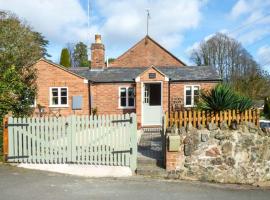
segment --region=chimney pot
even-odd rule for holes
[[[95,36],[95,43],[101,44],[102,43],[101,39],[101,35],[97,34]]]

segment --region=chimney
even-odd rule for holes
[[[104,60],[105,54],[105,48],[103,43],[102,45],[101,36],[102,35],[95,35],[95,44],[94,42],[91,46],[91,68],[101,68],[105,67],[105,58]]]

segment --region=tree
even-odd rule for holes
[[[36,78],[36,72],[32,64],[41,57],[49,57],[46,48],[48,42],[41,33],[36,32],[25,22],[20,20],[15,14],[4,11],[0,11],[0,84],[0,121],[2,121],[3,116],[10,112],[16,117],[29,115],[32,111],[31,105],[36,93],[36,86],[35,82]],[[0,152],[2,152],[1,148],[2,142],[1,129],[0,131]]]
[[[16,116],[21,116],[29,114],[29,110],[31,110],[29,101],[26,99],[31,99],[35,96],[36,88],[35,82],[36,78],[36,72],[32,64],[42,57],[49,57],[46,48],[48,42],[41,33],[36,32],[25,22],[20,20],[15,14],[8,12],[0,11],[0,87],[0,118],[2,117],[10,111]]]
[[[74,43],[70,43],[70,42],[66,44],[66,48],[68,49],[70,57],[71,67],[75,67],[74,56],[73,57],[74,53],[75,45]]]
[[[60,66],[61,65],[65,67],[71,67],[71,61],[69,52],[67,48],[63,48],[61,52],[60,62]]]
[[[89,66],[90,64],[88,60],[87,49],[87,45],[86,45],[82,42],[80,42],[76,44],[74,50],[73,55],[74,61],[74,65],[80,67],[91,67]]]
[[[108,61],[109,64],[113,63],[115,60],[115,58],[109,58]]]
[[[221,33],[217,33],[212,37],[209,40],[201,42],[198,48],[193,49],[191,56],[191,60],[198,65],[207,65],[214,66],[217,70],[222,79],[226,82],[231,84],[232,87],[238,91],[254,99],[262,98],[264,95],[268,96],[270,92],[265,88],[269,87],[269,82],[268,75],[263,72],[258,64],[243,46],[239,42],[234,39],[229,37],[226,35]]]

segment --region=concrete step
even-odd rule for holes
[[[145,176],[156,177],[160,177],[164,178],[167,177],[167,173],[165,169],[159,167],[153,166],[138,166],[137,171],[137,175]]]
[[[164,162],[162,157],[161,157],[158,159],[154,159],[142,157],[138,157],[137,162],[139,167],[140,166],[150,166],[154,167],[159,166],[163,166],[163,162]]]

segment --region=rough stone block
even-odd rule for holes
[[[206,151],[205,155],[211,157],[216,157],[220,155],[220,152],[218,148],[216,147],[214,147]]]
[[[208,123],[207,126],[208,130],[213,131],[213,130],[217,130],[218,128],[216,124],[214,123]]]

